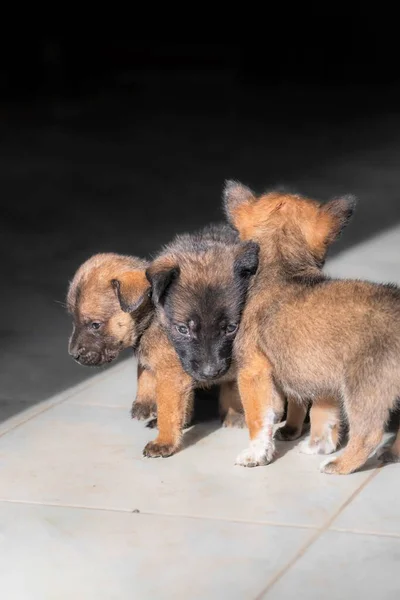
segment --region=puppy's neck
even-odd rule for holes
[[[282,234],[278,236],[273,236],[266,241],[259,241],[260,246],[259,263],[259,274],[266,284],[287,288],[292,286],[298,289],[302,284],[306,287],[325,281],[326,277],[322,271],[324,260],[318,260],[306,246],[299,239]]]

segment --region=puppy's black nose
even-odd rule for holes
[[[79,362],[79,361],[81,357],[84,352],[84,348],[83,348],[79,347],[81,348],[70,348],[69,351],[70,356]]]
[[[205,364],[200,371],[200,373],[201,377],[205,379],[211,379],[217,377],[222,371],[222,369],[218,366],[216,366],[212,364]]]

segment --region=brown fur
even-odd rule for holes
[[[138,355],[139,362],[154,374],[157,403],[157,424],[159,433],[155,441],[149,442],[144,449],[144,455],[150,457],[166,457],[172,455],[179,449],[184,425],[190,413],[193,402],[193,393],[194,387],[192,378],[183,371],[178,358],[165,333],[157,320],[153,320],[142,340]]]
[[[220,410],[222,415],[224,415],[223,424],[224,427],[244,427],[244,420],[243,409],[236,379],[235,381],[225,383],[221,385],[220,398]]]
[[[149,324],[153,313],[153,306],[148,296],[149,286],[145,273],[148,263],[138,258],[110,253],[95,255],[85,262],[77,271],[69,287],[67,298],[67,306],[74,319],[74,327],[70,342],[70,353],[76,357],[79,356],[79,362],[85,363],[78,350],[86,345],[88,350],[101,349],[104,360],[94,364],[101,364],[117,357],[120,351],[127,348],[135,348],[141,336]],[[132,409],[132,418],[145,419],[156,416],[155,383],[152,373],[139,365],[137,393]],[[128,313],[121,309],[119,298],[121,292],[127,295],[129,290],[132,312]],[[101,331],[92,333],[88,327],[94,320],[102,323]]]
[[[351,198],[341,198],[324,205],[298,196],[273,192],[257,198],[246,187],[233,183],[228,184],[225,193],[225,205],[228,216],[244,240],[253,239],[260,245],[260,268],[248,298],[236,344],[239,367],[238,382],[251,437],[250,448],[240,455],[238,462],[244,465],[265,464],[272,460],[275,448],[271,432],[271,423],[279,419],[283,409],[283,393],[303,404],[309,399],[338,398],[343,404],[349,426],[349,442],[342,455],[327,462],[322,468],[327,473],[347,474],[361,467],[380,441],[390,410],[394,408],[400,393],[400,290],[396,287],[349,280],[331,280],[323,275],[322,268],[327,249],[345,226],[353,211],[355,201]]]
[[[311,428],[310,433],[310,438],[307,445],[303,446],[308,453],[324,454],[328,454],[335,451],[339,446],[341,439],[341,420],[340,407],[336,398],[319,398],[313,402],[310,413]]]

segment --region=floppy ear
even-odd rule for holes
[[[223,195],[223,204],[225,213],[229,221],[234,224],[233,213],[238,207],[244,204],[250,204],[255,198],[254,193],[247,187],[238,182],[231,180],[226,180]]]
[[[247,278],[255,274],[257,270],[259,261],[259,245],[253,241],[249,241],[240,244],[240,248],[237,254],[234,264],[234,272],[242,278]]]
[[[353,215],[357,201],[355,197],[351,195],[347,195],[330,201],[322,207],[322,213],[328,218],[326,222],[327,229],[325,238],[327,244],[331,243],[338,238],[343,230],[347,225]]]
[[[165,299],[168,289],[174,280],[178,278],[180,273],[179,266],[174,263],[170,258],[162,258],[154,261],[146,271],[146,276],[151,285],[152,293],[152,297],[154,304],[164,304]]]
[[[122,310],[129,313],[135,311],[145,300],[149,294],[150,286],[144,270],[136,270],[122,273],[116,278],[111,280],[111,284],[116,293],[118,299]]]

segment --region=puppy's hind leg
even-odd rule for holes
[[[339,444],[340,434],[340,406],[338,400],[329,397],[319,399],[313,402],[310,413],[310,435],[303,441],[299,445],[299,452],[307,454],[330,454],[336,451]]]
[[[241,401],[237,381],[232,382],[225,382],[220,384],[219,401],[219,407],[221,419],[223,427],[230,427],[244,428],[246,425],[243,407]]]
[[[341,455],[330,459],[321,464],[321,471],[330,474],[349,474],[360,468],[374,452],[382,438],[388,414],[388,409],[383,405],[379,396],[374,401],[372,398],[366,399],[364,397],[362,404],[351,399],[346,404],[346,409],[349,426],[349,442]]]
[[[285,424],[277,429],[275,436],[277,440],[290,441],[295,440],[302,435],[303,426],[307,411],[307,404],[301,404],[294,400],[288,398],[287,416]]]

